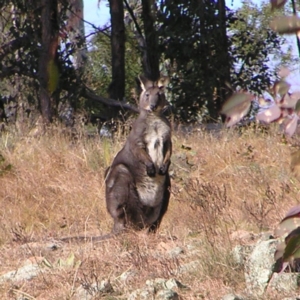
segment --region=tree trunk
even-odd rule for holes
[[[83,11],[84,7],[83,0],[70,0],[70,4],[71,6],[70,10],[68,14],[68,22],[67,26],[68,32],[68,36],[71,42],[75,45],[76,49],[74,56],[74,65],[79,71],[83,71],[84,67],[87,57],[87,53],[85,39],[85,32],[83,15]]]
[[[219,47],[219,58],[220,68],[221,72],[219,73],[218,80],[217,94],[216,103],[216,111],[218,112],[222,109],[223,104],[230,94],[231,93],[226,85],[226,82],[230,84],[230,61],[228,51],[228,40],[226,26],[226,7],[225,0],[218,0],[218,17],[219,43],[217,44]]]
[[[219,112],[221,109],[224,102],[229,95],[228,89],[226,85],[226,82],[230,83],[230,61],[228,53],[228,40],[226,26],[226,11],[225,0],[216,0],[213,2],[210,0],[198,0],[199,8],[201,43],[200,47],[202,60],[202,69],[205,74],[211,74],[211,69],[215,70],[213,76],[208,75],[207,80],[204,81],[203,85],[204,93],[207,99],[207,107],[211,121],[217,121],[219,118]],[[213,31],[209,28],[213,25]],[[210,35],[213,35],[213,40]]]
[[[160,76],[159,67],[159,60],[158,41],[157,32],[155,28],[155,20],[154,16],[155,2],[154,0],[142,0],[142,18],[144,27],[145,49],[143,49],[143,68],[145,76],[149,79],[153,81],[158,80]]]
[[[58,70],[57,57],[58,37],[59,29],[57,17],[57,0],[42,0],[41,23],[42,27],[41,50],[39,60],[39,71],[38,75],[39,83],[39,105],[44,123],[46,124],[52,121],[53,115],[56,110],[57,104],[55,100],[54,93],[57,87],[59,75]]]
[[[216,114],[215,103],[213,96],[213,87],[212,78],[209,78],[209,74],[211,73],[210,68],[211,70],[210,61],[210,56],[211,46],[208,37],[207,26],[206,21],[207,17],[206,12],[207,0],[198,0],[199,7],[200,29],[201,38],[200,49],[200,54],[202,58],[201,64],[201,68],[203,72],[205,78],[206,75],[208,80],[204,80],[203,84],[204,94],[207,100],[207,107],[209,115],[212,119],[211,122],[216,118]]]
[[[111,28],[111,45],[112,67],[112,81],[108,89],[110,99],[123,100],[125,93],[125,36],[124,15],[123,0],[110,0]]]

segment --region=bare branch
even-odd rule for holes
[[[103,28],[102,29],[96,26],[92,23],[84,19],[76,13],[71,9],[69,9],[70,12],[82,21],[87,24],[91,26],[97,33],[101,33],[108,37],[110,37],[106,32],[107,30],[111,28],[111,26],[107,26]],[[93,34],[95,34],[94,32]]]
[[[128,11],[135,25],[137,31],[140,38],[144,40],[144,37],[141,29],[140,26],[139,26],[136,18],[133,11],[128,3],[128,2],[129,1],[125,0],[124,1],[126,8]],[[145,41],[144,42],[145,44]]]
[[[95,101],[99,102],[108,106],[119,107],[123,109],[125,109],[133,111],[138,113],[139,112],[138,108],[128,103],[123,101],[119,101],[112,99],[106,98],[95,94],[93,91],[86,87],[83,92],[82,96],[92,100]]]

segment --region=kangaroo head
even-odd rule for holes
[[[168,103],[165,97],[164,90],[164,86],[160,84],[157,82],[151,81],[143,77],[140,77],[142,92],[140,96],[139,102],[139,106],[140,110],[143,110],[149,112],[157,113],[161,113],[168,105]]]

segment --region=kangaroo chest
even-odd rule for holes
[[[146,144],[146,147],[147,151],[156,167],[156,171],[158,171],[158,168],[162,165],[164,158],[164,144],[167,138],[170,138],[170,127],[164,121],[157,117],[155,118],[149,118],[147,121],[147,129],[145,133],[144,139]]]
[[[137,190],[141,201],[145,206],[155,207],[161,204],[165,190],[165,184],[166,176],[158,174],[159,168],[162,166],[164,158],[164,144],[167,139],[170,138],[170,128],[167,123],[160,119],[161,118],[151,118],[147,120],[147,129],[144,136],[144,140],[146,145],[146,149],[152,160],[155,166],[156,170],[156,177],[149,177],[146,173],[141,181],[137,186]]]

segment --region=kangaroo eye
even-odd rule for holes
[[[150,94],[147,92],[145,95],[147,99],[149,98]]]

